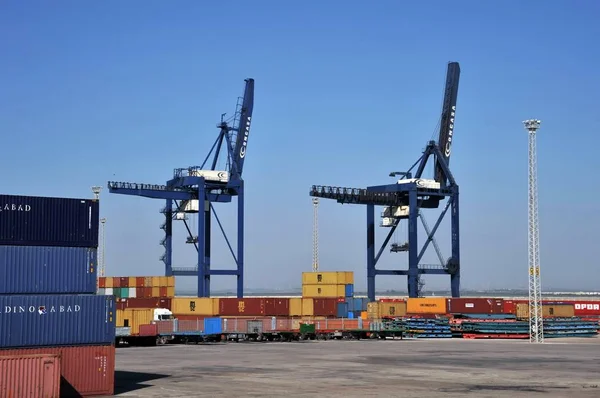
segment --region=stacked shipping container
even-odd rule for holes
[[[118,298],[171,298],[175,296],[175,278],[172,276],[169,277],[165,276],[128,276],[124,277],[102,277],[98,278],[98,294],[113,295]]]
[[[68,396],[112,395],[114,391],[114,371],[115,309],[114,296],[96,296],[96,267],[99,221],[99,204],[97,200],[0,195],[0,356],[25,357],[42,354],[58,356],[61,376],[61,394]],[[11,388],[28,388],[27,384],[16,387],[15,382],[27,383],[34,379],[23,378],[18,380],[14,379],[1,381],[0,391],[6,383],[12,383]]]

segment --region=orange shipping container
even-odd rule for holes
[[[105,288],[106,286],[106,278],[104,277],[99,277],[98,280],[98,287],[101,288]]]
[[[111,277],[103,277],[105,281],[105,288],[113,288],[114,286],[113,282],[113,278]]]
[[[145,277],[136,277],[136,281],[135,284],[137,288],[144,287],[145,287]]]
[[[435,298],[408,298],[407,303],[406,312],[410,314],[447,314],[447,298]]]
[[[60,356],[57,354],[18,355],[14,355],[0,356],[0,396],[10,398],[14,397],[41,398],[59,398],[60,394],[60,382],[61,378],[60,367]]]
[[[112,281],[113,288],[117,288],[121,287],[120,281],[120,277],[109,277],[113,280]]]

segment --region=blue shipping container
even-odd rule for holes
[[[221,334],[222,332],[222,322],[221,318],[205,318],[204,321],[204,334],[208,335],[212,335]]]
[[[350,319],[354,319],[354,312],[350,311],[349,313],[348,311],[348,318]]]
[[[354,293],[354,285],[352,284],[349,284],[345,285],[345,296],[348,297],[352,297]]]
[[[0,246],[0,294],[94,294],[96,290],[96,283],[97,277],[96,270],[97,248],[59,247],[37,246]]]
[[[348,304],[344,302],[339,302],[337,305],[337,315],[335,315],[339,318],[343,318],[347,317],[348,311]]]
[[[0,296],[0,348],[32,347],[49,346],[107,344],[114,344],[116,331],[115,322],[116,318],[114,296],[78,295],[16,295],[14,296]]]
[[[348,305],[348,311],[354,311],[354,298],[350,297],[346,297],[345,300],[345,301]]]
[[[99,217],[99,204],[98,200],[62,198],[4,195],[0,195],[0,245],[43,246],[90,247],[98,247]]]
[[[354,311],[362,311],[363,309],[363,299],[361,298],[354,298],[353,301],[353,306],[351,310]]]

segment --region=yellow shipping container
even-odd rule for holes
[[[218,314],[219,310],[219,298],[208,298],[186,297],[177,297],[172,299],[171,306],[171,310],[174,314],[189,315],[202,315],[213,316]]]
[[[345,297],[345,285],[324,285],[306,285],[302,286],[302,296],[305,297],[319,298],[322,297]]]
[[[152,277],[145,277],[144,280],[144,287],[152,287]]]
[[[151,287],[160,287],[160,276],[152,276],[151,279]]]
[[[441,298],[437,297],[435,298],[408,298],[406,312],[412,314],[447,314],[447,298]]]
[[[367,313],[368,319],[379,319],[380,317],[379,306],[379,302],[369,302],[367,305]]]
[[[302,298],[290,298],[289,305],[289,316],[302,316]]]
[[[313,316],[314,314],[314,300],[311,298],[302,298],[302,316]]]
[[[302,272],[302,285],[337,285],[354,284],[354,276],[353,272],[341,271],[334,272]]]
[[[158,282],[158,286],[161,287],[167,287],[168,285],[168,277],[164,276],[162,276],[158,277],[159,281]]]
[[[154,308],[150,308],[146,309],[133,309],[117,310],[116,325],[118,327],[131,327],[131,334],[135,335],[139,334],[139,326],[149,324],[153,321],[154,315]]]
[[[175,287],[175,278],[174,276],[165,277],[167,278],[167,287]]]
[[[160,297],[160,287],[154,286],[152,288],[152,297]]]
[[[174,297],[175,297],[175,287],[167,287],[167,297],[171,298]]]
[[[105,288],[113,288],[114,286],[113,282],[113,278],[111,277],[105,277]]]
[[[574,304],[568,304],[546,305],[542,304],[542,313],[544,318],[560,317],[569,318],[575,316],[574,309]],[[529,318],[529,303],[518,303],[516,307],[516,317],[519,319],[525,319]]]
[[[398,317],[405,316],[407,312],[407,306],[406,302],[379,302],[379,317]]]
[[[136,277],[134,277],[130,276],[129,279],[129,287],[136,287]]]

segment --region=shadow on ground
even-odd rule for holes
[[[115,394],[119,394],[137,390],[149,387],[146,383],[153,380],[170,377],[169,375],[152,373],[121,371],[115,371]]]

